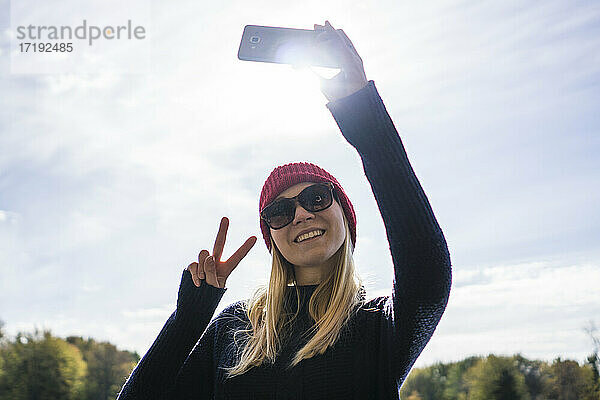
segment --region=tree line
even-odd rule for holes
[[[120,350],[108,342],[98,342],[93,339],[71,336],[64,339],[54,336],[47,330],[41,332],[37,329],[32,333],[19,332],[11,341],[3,331],[4,324],[0,319],[0,400],[104,400],[115,399],[120,389],[140,358],[138,353]],[[461,361],[449,363],[437,363],[429,367],[412,369],[401,390],[401,398],[407,400],[600,400],[600,359],[598,355],[600,342],[592,327],[589,332],[594,343],[594,351],[581,366],[577,361],[556,358],[553,362],[527,359],[519,354],[511,356],[490,355],[469,357]]]
[[[77,336],[70,336],[65,339],[53,336],[48,329],[41,332],[37,329],[32,333],[19,333],[11,341],[2,330],[4,323],[0,320],[0,400],[103,400],[114,399],[132,370],[141,358],[137,353],[117,350],[116,346],[107,342],[98,342],[90,338],[85,339]]]
[[[485,357],[474,356],[454,363],[437,363],[429,367],[412,369],[401,390],[401,398],[408,400],[600,400],[599,360],[598,353],[593,353],[582,366],[576,361],[557,358],[551,363],[538,360],[530,360],[520,355],[506,356],[489,355]]]

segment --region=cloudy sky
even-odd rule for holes
[[[376,83],[446,237],[452,258],[454,278],[448,309],[416,366],[474,355],[522,353],[525,357],[549,360],[561,356],[583,361],[593,347],[583,328],[593,322],[600,327],[600,112],[600,6],[595,1],[489,2],[308,1],[284,6],[275,1],[169,2],[61,1],[52,3],[0,0],[0,316],[9,335],[44,327],[59,336],[80,335],[110,342],[144,355],[175,306],[181,272],[203,248],[211,249],[221,216],[230,217],[226,258],[250,235],[260,236],[257,211],[260,188],[273,167],[291,161],[313,161],[331,172],[341,182],[357,209],[358,239],[355,258],[370,297],[391,294],[392,265],[383,224],[357,152],[341,137],[313,74],[286,66],[238,61],[236,54],[245,24],[307,28],[328,18],[335,27],[344,29],[363,58],[367,77]],[[19,59],[15,26],[21,24],[81,24],[83,19],[98,25],[132,23],[145,26],[145,40],[78,44],[77,61],[63,64],[49,74],[54,58]],[[227,281],[228,289],[217,311],[249,295],[255,286],[268,280],[270,260],[265,246],[260,240]]]

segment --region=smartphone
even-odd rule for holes
[[[340,68],[339,64],[331,54],[314,46],[314,40],[320,31],[300,29],[251,25],[245,25],[237,57],[241,60],[306,66],[310,65],[319,67]]]

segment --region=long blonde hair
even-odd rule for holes
[[[289,314],[284,311],[284,303],[286,288],[291,283],[296,284],[293,265],[282,256],[271,237],[272,253],[272,268],[268,286],[263,285],[259,287],[248,301],[246,312],[251,325],[248,329],[237,330],[233,337],[237,345],[237,336],[242,335],[244,339],[243,348],[239,355],[239,363],[227,369],[227,378],[243,374],[253,367],[258,366],[265,362],[273,363],[281,348],[283,337],[297,313],[290,319]],[[323,353],[336,342],[344,326],[364,301],[364,290],[361,279],[356,272],[352,256],[353,248],[347,219],[343,214],[346,233],[346,237],[341,247],[334,255],[334,267],[329,275],[316,288],[310,299],[308,307],[310,315],[316,322],[312,329],[315,333],[305,346],[298,351],[288,367],[293,367],[301,361]],[[299,299],[298,288],[295,292]]]

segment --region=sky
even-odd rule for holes
[[[596,1],[497,2],[309,1],[284,4],[270,0],[209,2],[101,1],[13,2],[0,0],[0,316],[9,335],[40,328],[62,337],[74,335],[109,341],[121,349],[145,354],[174,308],[182,272],[202,249],[212,249],[221,216],[228,216],[230,225],[223,259],[232,254],[252,234],[260,240],[228,279],[227,290],[215,314],[229,304],[249,297],[256,286],[269,280],[270,258],[258,225],[258,198],[264,181],[275,166],[294,161],[314,162],[332,173],[341,183],[356,209],[358,238],[354,258],[370,298],[391,294],[393,267],[383,223],[356,150],[345,141],[327,108],[314,73],[286,66],[237,60],[237,50],[245,24],[311,29],[327,19],[337,28],[343,28],[362,57],[368,79],[374,80],[447,240],[453,266],[453,282],[447,310],[415,366],[460,360],[470,355],[513,354],[550,361],[559,356],[583,362],[593,349],[585,327],[600,326],[600,77],[600,5]],[[80,24],[83,19],[98,25],[131,21],[146,28],[144,40],[99,41],[92,46],[79,43],[72,60],[40,53],[24,60],[15,45],[16,24]]]

